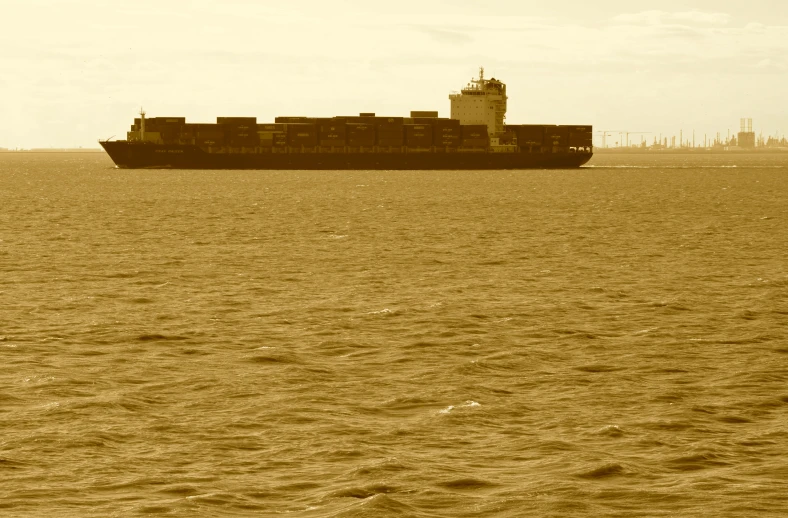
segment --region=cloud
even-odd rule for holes
[[[730,15],[726,13],[704,12],[695,10],[684,12],[670,12],[655,10],[650,10],[637,13],[626,13],[615,16],[612,21],[616,23],[636,25],[646,25],[650,26],[669,25],[680,23],[684,24],[705,25],[719,26],[728,24],[730,20]]]
[[[454,45],[472,43],[474,39],[466,33],[453,30],[449,30],[429,27],[415,26],[416,29],[429,35],[433,39],[441,43],[445,43]]]
[[[672,13],[672,19],[679,21],[693,22],[697,24],[716,25],[725,25],[729,23],[730,19],[730,15],[726,13],[709,13],[697,11],[691,11],[689,12],[682,12]]]

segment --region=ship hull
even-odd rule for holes
[[[236,169],[277,170],[461,170],[576,168],[588,162],[592,156],[591,152],[565,153],[492,152],[444,151],[417,151],[316,152],[303,151],[251,152],[214,152],[192,145],[168,145],[122,141],[108,141],[100,143],[117,167],[132,169],[153,168],[160,169]]]

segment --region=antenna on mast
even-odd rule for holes
[[[484,79],[484,66],[480,67],[479,78],[479,80],[482,84],[484,80]]]
[[[139,112],[141,117],[140,132],[140,140],[143,141],[145,140],[145,112],[143,108],[141,107]]]

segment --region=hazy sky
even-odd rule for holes
[[[505,81],[509,95],[508,123],[594,124],[596,130],[651,131],[653,135],[692,134],[738,131],[739,117],[752,117],[755,129],[769,135],[788,133],[788,10],[784,2],[759,0],[677,1],[519,1],[343,0],[300,1],[204,0],[182,1],[0,0],[0,147],[96,147],[96,139],[124,135],[141,105],[152,116],[186,116],[190,122],[215,122],[215,116],[257,116],[259,121],[272,121],[276,115],[330,116],[370,111],[387,115],[407,115],[410,110],[439,110],[442,117],[449,115],[449,92],[461,89],[483,64],[487,74]]]

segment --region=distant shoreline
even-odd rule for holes
[[[734,149],[725,150],[721,149],[693,148],[662,149],[616,148],[597,148],[596,146],[593,150],[594,154],[644,154],[655,155],[690,154],[727,155],[750,154],[779,154],[788,153],[788,148]]]

